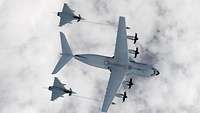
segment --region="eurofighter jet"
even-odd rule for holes
[[[58,16],[60,17],[60,21],[59,26],[62,26],[67,23],[72,23],[73,20],[77,20],[78,23],[80,20],[84,20],[85,19],[81,17],[79,13],[79,15],[75,15],[74,12],[74,10],[70,9],[68,5],[65,3],[63,7],[62,12],[58,12],[57,15]]]
[[[48,90],[49,89],[51,92],[52,90],[51,101],[53,101],[59,97],[63,97],[64,94],[68,93],[70,97],[72,94],[76,94],[76,92],[73,92],[71,88],[68,90],[63,86],[66,84],[62,84],[59,80],[59,79],[55,77],[54,80],[53,86],[49,86]]]
[[[136,62],[128,57],[127,35],[126,28],[125,17],[120,16],[119,19],[117,35],[116,43],[115,47],[114,56],[112,57],[94,54],[81,54],[73,55],[70,47],[65,36],[62,32],[60,32],[61,44],[62,51],[61,56],[52,73],[52,74],[56,74],[71,58],[74,58],[82,62],[92,66],[109,70],[111,72],[110,76],[106,90],[106,93],[104,98],[103,105],[101,111],[103,112],[107,112],[110,105],[111,105],[114,98],[116,94],[126,75],[132,75],[137,76],[148,77],[157,76],[159,73],[159,71],[151,65]]]

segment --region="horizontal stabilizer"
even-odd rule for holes
[[[72,52],[70,47],[64,34],[65,33],[60,32],[61,45],[62,49],[62,54],[67,54],[72,55]]]
[[[73,56],[71,49],[64,34],[65,33],[60,32],[61,45],[62,51],[61,55],[62,55],[55,67],[52,73],[53,74],[55,74],[68,62]]]

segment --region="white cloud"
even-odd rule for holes
[[[117,23],[119,14],[127,17],[127,23],[132,29],[128,32],[131,34],[138,32],[140,40],[138,45],[141,51],[140,58],[135,60],[152,64],[159,68],[161,73],[159,77],[148,79],[137,79],[135,88],[128,93],[129,98],[127,102],[110,107],[110,112],[122,113],[127,113],[131,112],[140,113],[146,112],[153,113],[167,113],[171,112],[182,113],[198,113],[200,110],[200,86],[199,79],[200,51],[199,40],[200,33],[199,30],[200,26],[198,13],[200,2],[196,0],[191,1],[187,0],[163,1],[156,0],[144,1],[132,1],[128,0],[116,1],[95,0],[83,1],[78,0],[68,1],[69,5],[89,21],[71,25],[67,25],[61,28],[57,26],[59,19],[56,15],[56,12],[61,10],[64,1],[49,1],[23,0],[19,1],[3,0],[0,3],[0,15],[1,19],[0,26],[0,59],[1,65],[0,86],[0,113],[7,113],[13,112],[22,113],[30,112],[34,113],[45,112],[51,113],[60,112],[69,112],[74,113],[78,112],[87,113],[99,112],[105,91],[109,76],[109,72],[104,70],[91,67],[74,60],[69,63],[58,75],[61,80],[78,92],[81,97],[65,97],[65,99],[59,99],[55,102],[50,102],[50,92],[43,88],[51,84],[54,77],[50,74],[59,57],[60,48],[59,31],[63,31],[67,36],[74,53],[91,53],[104,54],[109,56],[113,55],[116,33],[116,27],[91,23],[104,23],[108,21],[112,23]],[[100,101],[94,101],[97,97]]]

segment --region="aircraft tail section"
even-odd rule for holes
[[[55,67],[52,73],[52,74],[56,74],[72,57],[73,59],[73,55],[70,47],[64,34],[65,33],[60,32],[61,47],[62,49],[61,57]]]
[[[62,48],[62,55],[65,54],[73,55],[72,54],[72,52],[70,47],[64,34],[65,33],[60,32],[61,48]]]

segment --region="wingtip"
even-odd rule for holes
[[[66,3],[64,3],[64,5],[69,5]]]
[[[107,113],[107,111],[101,110],[102,113]]]
[[[57,72],[55,70],[50,74],[56,74]]]
[[[119,18],[125,18],[125,16],[119,16]]]
[[[65,24],[59,23],[59,25],[57,26],[61,27]]]
[[[60,33],[59,31],[60,35],[64,35],[65,36],[63,32],[60,31]]]
[[[108,110],[102,107],[101,112],[106,113],[107,113]]]

